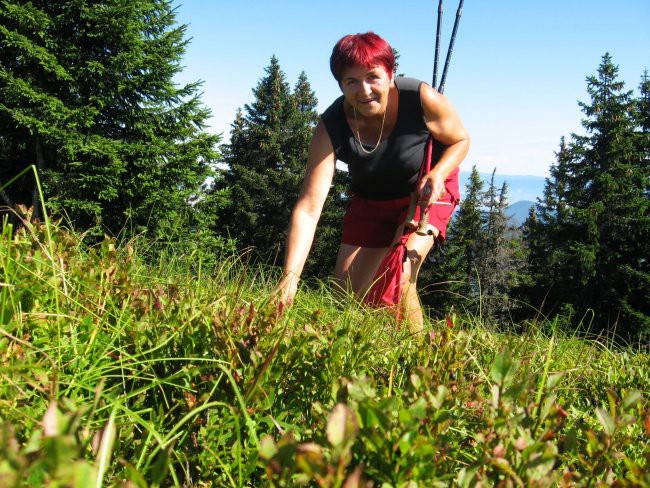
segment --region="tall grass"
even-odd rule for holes
[[[3,426],[0,453],[0,486],[121,486],[295,486],[299,484],[326,486],[387,486],[484,485],[525,486],[618,484],[648,487],[650,358],[640,351],[620,350],[565,334],[552,323],[529,324],[521,334],[496,333],[475,317],[458,314],[428,325],[423,335],[412,335],[387,313],[364,309],[351,297],[333,297],[325,284],[302,290],[289,310],[273,301],[270,294],[277,277],[275,269],[251,265],[244,256],[226,256],[204,265],[193,255],[155,247],[140,237],[118,245],[111,238],[94,247],[85,246],[76,235],[60,227],[26,223],[19,233],[4,225],[0,243],[0,413]]]

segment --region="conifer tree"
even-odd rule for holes
[[[348,201],[347,192],[349,177],[347,172],[336,168],[333,179],[332,188],[324,206],[315,235],[314,242],[303,272],[304,276],[314,276],[323,279],[331,274],[335,264],[341,235],[343,215]],[[309,146],[314,128],[318,120],[318,115],[315,111],[317,100],[307,80],[306,74],[302,72],[294,88],[292,99],[298,108],[298,119],[295,125],[295,137],[290,143],[291,147],[295,153],[294,168],[304,168],[306,164]],[[287,199],[285,203],[291,210],[294,205],[295,201]],[[303,169],[299,174],[301,178],[297,183],[298,187],[302,184]],[[287,221],[283,230],[283,237],[286,233]]]
[[[254,102],[245,106],[245,112],[240,110],[232,127],[230,143],[223,148],[223,161],[227,167],[212,191],[227,189],[230,196],[230,203],[221,220],[222,229],[237,240],[240,247],[254,246],[265,258],[272,258],[276,263],[281,256],[291,210],[297,199],[306,163],[309,141],[318,116],[315,110],[317,100],[303,72],[300,77],[292,94],[277,58],[273,56],[264,76],[253,90]]]
[[[520,289],[525,301],[537,306],[543,303],[547,309],[559,304],[558,292],[565,278],[565,260],[570,231],[567,226],[569,214],[569,209],[567,201],[569,190],[569,177],[567,165],[572,157],[571,148],[562,136],[559,149],[555,154],[557,160],[549,169],[550,176],[546,179],[543,195],[524,224],[524,238],[529,251],[528,261],[531,280],[527,289]]]
[[[638,122],[638,131],[636,135],[637,145],[637,150],[640,160],[640,165],[643,167],[650,165],[650,78],[647,69],[643,74],[639,89],[640,95],[636,102],[636,115]]]
[[[513,226],[506,215],[508,186],[505,181],[498,191],[495,184],[495,172],[493,172],[487,189],[483,190],[484,183],[474,165],[466,186],[466,192],[450,224],[443,259],[434,253],[434,266],[425,266],[420,277],[423,285],[423,302],[435,312],[446,312],[452,307],[468,310],[496,323],[502,323],[513,314],[519,312],[511,295],[527,279],[526,254],[522,238],[522,231]]]
[[[538,206],[541,217],[532,228],[531,258],[536,270],[537,283],[549,288],[553,299],[547,305],[552,311],[557,303],[575,309],[577,321],[591,310],[596,314],[590,330],[616,334],[626,339],[641,339],[647,341],[650,336],[650,275],[646,256],[650,254],[649,166],[643,150],[643,117],[640,113],[643,99],[635,101],[630,91],[624,91],[624,84],[617,79],[618,69],[607,53],[602,59],[597,75],[586,78],[591,102],[579,104],[585,114],[582,124],[588,134],[580,136],[574,134],[568,149],[560,151],[554,173],[546,186],[545,198]],[[546,280],[543,276],[544,259],[548,263]]]
[[[0,130],[4,135],[0,143],[0,181],[5,181],[27,165],[36,162],[51,206],[71,219],[78,229],[117,233],[127,224],[134,230],[160,235],[162,228],[178,214],[190,211],[189,201],[196,196],[209,173],[218,137],[203,131],[209,112],[200,102],[197,82],[178,87],[174,82],[186,45],[184,26],[177,25],[171,2],[166,0],[32,1],[4,0],[0,9]],[[5,196],[13,203],[34,204],[32,179],[24,178],[21,183],[8,189]]]
[[[511,297],[512,291],[519,286],[525,266],[525,258],[520,230],[515,228],[510,222],[506,214],[508,203],[508,185],[505,180],[497,194],[495,183],[495,172],[493,172],[488,190],[485,195],[487,206],[487,210],[484,215],[485,222],[484,231],[479,248],[479,257],[477,265],[480,287],[481,311],[484,317],[499,321],[500,326],[506,326],[510,321],[506,321],[514,310],[515,306]]]
[[[463,309],[468,308],[474,310],[478,288],[477,273],[477,260],[483,233],[482,211],[483,191],[483,181],[474,165],[463,196],[450,223],[444,248],[444,254],[435,248],[431,255],[432,264],[425,263],[420,273],[420,278],[423,302],[431,308],[434,313],[441,312],[445,313],[452,306]]]

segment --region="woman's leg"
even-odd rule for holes
[[[402,286],[402,302],[405,308],[405,314],[411,330],[414,332],[420,332],[423,328],[424,322],[421,304],[416,287],[417,274],[423,261],[430,251],[439,232],[437,229],[430,226],[434,233],[434,236],[425,236],[412,233],[409,237],[406,244],[407,249],[406,254],[407,258],[404,264]]]
[[[334,283],[343,290],[354,292],[357,297],[363,297],[371,286],[380,264],[389,248],[368,248],[346,244],[341,244],[338,253],[334,276]],[[421,236],[415,233],[411,234],[406,244],[407,249],[402,278],[402,302],[406,310],[406,318],[412,330],[418,332],[423,329],[423,316],[420,302],[416,287],[417,274],[424,259],[432,248],[434,241],[434,237],[438,235],[438,230],[433,228],[434,236]]]
[[[370,287],[381,262],[389,248],[369,248],[346,244],[341,244],[340,246],[334,273],[334,281],[338,286],[347,291],[352,291],[359,297],[363,297]]]

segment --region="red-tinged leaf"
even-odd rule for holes
[[[155,310],[161,311],[163,310],[163,306],[162,301],[161,301],[159,296],[158,295],[154,295],[154,299],[153,306]]]
[[[554,439],[556,435],[556,433],[554,429],[550,429],[544,433],[541,438],[542,441],[548,441]]]
[[[197,398],[194,394],[187,391],[184,391],[184,396],[186,401],[189,408],[192,409],[197,405]]]
[[[647,433],[650,437],[650,415],[649,415],[644,419],[644,423],[646,430]]]
[[[338,403],[331,413],[328,422],[326,430],[327,438],[331,445],[335,447],[351,441],[355,438],[358,432],[358,424],[356,415],[346,404]]]
[[[359,465],[354,471],[347,479],[344,484],[342,488],[361,488],[365,485],[362,484],[362,477],[363,467]]]
[[[523,436],[521,436],[515,441],[514,445],[517,450],[522,451],[528,446],[528,444],[526,440]]]
[[[251,303],[249,307],[248,314],[246,321],[247,328],[248,326],[249,328],[254,318],[256,313],[255,308],[253,303]]]
[[[453,328],[454,326],[452,318],[448,315],[446,317],[447,326],[450,328]]]

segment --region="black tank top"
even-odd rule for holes
[[[425,124],[420,98],[420,86],[422,82],[413,78],[395,77],[395,83],[398,89],[399,103],[397,120],[394,129],[388,138],[382,141],[373,153],[367,154],[361,151],[355,136],[346,120],[343,107],[344,96],[339,97],[321,116],[338,160],[347,163],[351,180],[351,191],[364,198],[378,200],[395,199],[409,195],[414,189],[423,159],[424,149],[429,132]],[[370,150],[374,146],[363,146]]]

